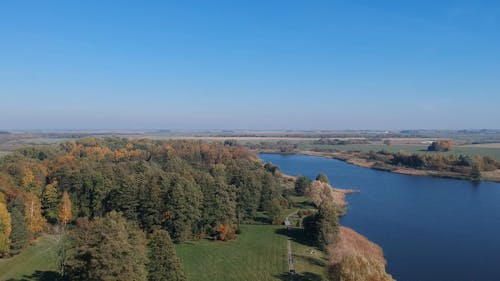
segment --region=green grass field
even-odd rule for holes
[[[246,280],[250,281],[259,280],[263,281],[270,280],[289,280],[286,247],[287,235],[284,226],[260,225],[241,225],[242,233],[235,241],[224,242],[204,240],[177,245],[177,252],[183,263],[189,281],[213,281]],[[294,241],[292,246],[297,274],[295,280],[324,280],[324,267],[326,259],[323,253],[307,245],[301,237],[301,229],[297,229],[293,234]]]
[[[57,246],[56,241],[53,236],[45,235],[40,237],[37,243],[29,246],[18,255],[7,259],[0,259],[0,280],[7,281],[50,280],[54,280],[57,262]]]

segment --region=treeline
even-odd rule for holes
[[[403,151],[395,153],[384,150],[376,152],[371,151],[364,156],[370,160],[376,161],[380,163],[395,166],[401,166],[416,169],[454,172],[469,176],[475,179],[480,179],[482,171],[492,171],[500,168],[500,163],[491,157],[477,155],[473,157],[462,155],[436,153],[422,153],[420,154],[404,152]]]
[[[254,155],[241,147],[197,141],[170,141],[130,140],[118,138],[86,138],[73,142],[65,142],[58,146],[25,148],[0,159],[0,256],[15,255],[47,228],[61,223],[60,207],[65,192],[71,202],[71,217],[68,221],[74,241],[92,242],[94,246],[84,245],[80,247],[91,249],[103,248],[107,245],[99,235],[107,231],[113,233],[118,229],[107,229],[106,223],[113,223],[123,231],[123,244],[128,249],[143,249],[133,243],[151,243],[139,237],[146,236],[162,236],[177,242],[204,237],[225,240],[235,238],[239,223],[254,221],[258,213],[266,214],[270,221],[279,222],[282,210],[288,206],[275,171],[266,170]],[[72,263],[68,270],[83,280],[95,280],[86,275],[89,271]],[[86,264],[82,257],[89,257],[89,251],[72,255],[79,265]],[[92,229],[103,228],[99,234]],[[95,253],[95,257],[101,257],[103,253]],[[139,259],[142,254],[135,253]],[[82,259],[75,258],[79,254]]]
[[[298,144],[283,140],[273,142],[271,141],[265,141],[258,143],[248,143],[244,145],[247,147],[253,150],[269,150],[276,151],[280,153],[295,153],[299,146]]]
[[[368,144],[371,142],[367,139],[336,139],[322,138],[314,141],[313,142],[314,145],[341,145],[360,144]]]

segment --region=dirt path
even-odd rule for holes
[[[288,236],[287,241],[287,246],[288,262],[290,278],[290,280],[293,280],[293,277],[295,273],[295,269],[294,268],[292,251],[291,244],[291,238],[292,237]],[[299,211],[297,210],[292,213],[291,213],[285,218],[284,223],[288,231],[289,227],[290,229],[291,224],[289,220],[289,217],[297,213]]]

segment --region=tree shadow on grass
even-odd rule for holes
[[[300,209],[314,209],[315,207],[315,206],[312,202],[306,201],[302,202],[298,202],[294,203],[294,206]]]
[[[256,223],[261,224],[270,224],[272,222],[269,218],[265,217],[255,217],[254,220]]]
[[[315,247],[315,244],[309,239],[305,236],[305,233],[303,228],[290,227],[289,229],[283,228],[282,228],[275,230],[276,233],[282,235],[286,236],[290,238],[294,241],[300,244],[312,247]]]
[[[299,260],[303,260],[304,262],[309,264],[314,265],[321,267],[325,267],[327,264],[326,262],[327,260],[323,258],[307,256],[303,255],[294,254],[295,258],[295,261]]]
[[[57,272],[53,271],[36,271],[30,275],[26,275],[18,279],[11,278],[6,281],[55,281],[62,280],[61,276]]]
[[[280,280],[287,281],[324,281],[323,277],[317,274],[309,272],[306,272],[302,274],[296,274],[292,275],[289,273],[284,273],[277,276]]]

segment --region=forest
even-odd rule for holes
[[[44,232],[57,233],[60,240],[58,244],[58,257],[59,277],[71,280],[186,280],[180,261],[176,256],[173,244],[189,240],[205,238],[224,241],[235,239],[240,232],[240,223],[282,223],[282,211],[290,205],[286,191],[280,186],[279,169],[271,165],[263,166],[256,156],[244,148],[221,143],[180,140],[159,141],[142,139],[104,138],[87,137],[79,140],[66,142],[56,145],[23,148],[0,159],[0,257],[10,257],[18,254]]]

